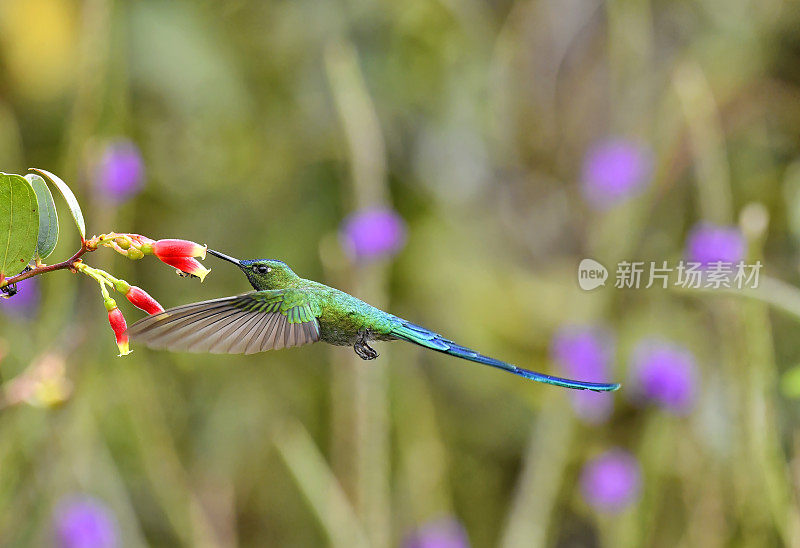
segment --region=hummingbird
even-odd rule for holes
[[[208,248],[209,254],[234,264],[242,270],[254,290],[247,293],[178,306],[139,320],[128,329],[128,337],[155,349],[223,354],[246,354],[299,346],[320,341],[339,346],[352,346],[356,354],[365,361],[375,359],[379,353],[369,345],[371,341],[407,341],[425,348],[477,363],[497,368],[534,381],[572,389],[604,392],[617,390],[621,384],[586,382],[562,378],[532,371],[489,357],[449,340],[434,332],[370,305],[345,292],[299,276],[283,261],[271,259],[256,259],[240,260]]]

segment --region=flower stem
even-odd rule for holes
[[[0,288],[3,288],[31,277],[58,270],[69,269],[75,272],[75,266],[80,260],[83,255],[96,249],[91,247],[89,241],[83,241],[80,249],[71,257],[64,261],[50,265],[37,264],[31,269],[10,278],[0,278]]]

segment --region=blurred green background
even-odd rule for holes
[[[631,396],[630,382],[612,397],[613,409],[597,420],[579,416],[574,394],[399,343],[378,345],[380,359],[362,363],[350,349],[320,345],[252,356],[175,355],[141,348],[119,359],[95,283],[62,271],[38,278],[38,301],[0,316],[1,370],[6,395],[0,413],[0,545],[11,546],[70,545],[59,531],[57,510],[64,498],[81,493],[107,508],[120,546],[579,546],[799,546],[797,399],[800,394],[797,292],[800,205],[800,4],[790,1],[408,0],[404,2],[1,0],[0,16],[0,171],[21,173],[34,166],[55,172],[72,186],[83,206],[89,234],[115,231],[194,240],[241,258],[281,257],[301,276],[323,281],[493,356],[536,370],[565,373],[553,353],[554,338],[570,325],[602,329],[612,341],[608,378],[627,382],[638,343],[655,336],[689,352],[696,371],[693,404],[677,413]],[[721,294],[613,288],[614,265],[621,260],[680,260],[692,228],[705,221],[739,229],[749,259],[764,261],[763,276],[789,284],[767,284],[756,300]],[[206,282],[181,278],[151,257],[136,263],[102,249],[85,260],[144,288],[166,307],[248,290],[242,274],[209,256]],[[651,163],[637,193],[599,208],[586,196],[587,153],[609,138],[638,144]],[[352,213],[376,206],[394,209],[407,225],[406,243],[397,253],[359,260],[342,245],[341,224]],[[96,167],[108,146],[122,139],[140,151],[144,171],[141,192],[122,201],[98,188]],[[618,509],[593,503],[586,465],[610,450],[634,455],[634,478],[610,479],[611,487],[632,483]],[[584,293],[576,283],[577,264],[592,256],[613,270],[607,287]],[[67,257],[79,247],[77,236],[60,201],[62,238],[53,257]],[[438,523],[452,523],[450,538],[421,540]],[[143,314],[118,297],[129,323]]]

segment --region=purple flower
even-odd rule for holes
[[[588,152],[585,157],[582,174],[582,191],[585,198],[593,208],[603,210],[623,201],[641,191],[651,180],[653,162],[651,150],[641,145],[621,138],[613,138],[595,144]]]
[[[715,262],[719,262],[735,264],[744,259],[745,249],[745,241],[741,232],[736,226],[720,226],[704,222],[698,224],[691,230],[687,239],[687,247],[686,254],[689,261],[708,265]]]
[[[56,545],[61,548],[112,548],[118,546],[118,532],[116,520],[111,512],[100,500],[84,495],[74,495],[61,500],[54,511],[54,525],[56,541]]]
[[[696,367],[693,355],[684,348],[668,342],[656,340],[648,340],[638,344],[633,353],[630,368],[631,374],[631,392],[634,398],[650,401],[676,414],[684,414],[690,411],[695,401],[697,380]]]
[[[40,299],[40,293],[39,280],[34,277],[17,282],[17,294],[7,299],[0,297],[0,310],[5,314],[19,318],[30,318],[34,316],[38,310]]]
[[[403,544],[405,548],[469,548],[469,541],[466,532],[461,524],[456,520],[452,518],[447,518],[429,523],[420,528],[406,539]]]
[[[394,210],[382,208],[371,208],[359,211],[348,217],[343,223],[340,234],[343,246],[349,251],[354,258],[361,260],[369,260],[394,255],[405,245],[406,231],[405,222]]]
[[[559,365],[566,376],[579,380],[594,382],[609,382],[609,371],[614,349],[612,336],[602,328],[583,326],[570,326],[560,329],[554,336],[551,347],[551,356]],[[609,418],[613,410],[613,398],[612,394],[587,391],[569,391],[575,413],[586,422],[596,424],[604,422]]]
[[[610,450],[591,460],[585,465],[582,471],[580,480],[582,493],[587,503],[598,511],[615,513],[624,509],[636,500],[640,492],[641,476],[640,468],[636,458],[627,451],[618,448]]]
[[[106,145],[94,170],[94,186],[110,200],[119,203],[124,202],[138,194],[144,185],[144,164],[139,151],[135,144],[125,139],[119,139]]]

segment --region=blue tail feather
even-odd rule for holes
[[[457,344],[425,328],[406,321],[399,318],[395,318],[396,325],[392,328],[391,334],[397,338],[443,353],[477,363],[492,366],[535,381],[567,388],[581,390],[590,390],[600,392],[614,391],[621,387],[619,383],[600,383],[572,380],[544,374],[520,368],[514,365],[485,356],[475,351]]]

